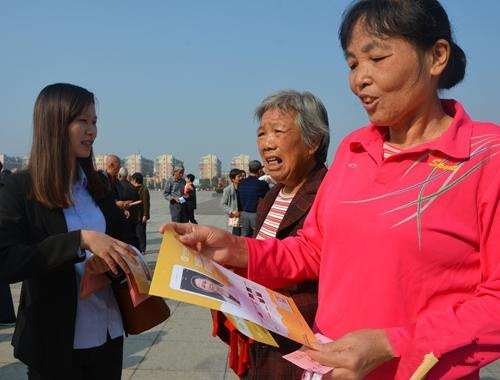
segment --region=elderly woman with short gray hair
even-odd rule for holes
[[[327,171],[325,164],[329,142],[329,128],[327,111],[321,101],[311,93],[290,90],[277,92],[265,98],[255,111],[255,117],[260,121],[257,133],[257,143],[266,171],[277,183],[260,202],[258,206],[255,237],[259,239],[277,238],[281,239],[295,235],[302,226],[313,202],[320,184]],[[238,341],[238,347],[230,350],[229,364],[238,375],[247,379],[301,379],[302,370],[283,359],[282,355],[298,349],[300,345],[278,335],[273,335],[281,348],[276,348],[256,342],[252,342],[240,334],[219,312],[214,319],[214,333],[226,341]],[[312,326],[317,308],[317,281],[306,281],[291,288],[280,290],[291,295],[308,323]]]

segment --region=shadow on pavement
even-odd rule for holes
[[[129,335],[129,337],[125,339],[123,361],[123,369],[134,367],[144,360],[147,351],[163,338],[167,333],[163,331],[154,330],[137,335]]]
[[[25,365],[19,362],[11,363],[0,365],[0,380],[27,380],[27,369]]]

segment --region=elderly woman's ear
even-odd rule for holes
[[[318,142],[314,144],[314,146],[309,148],[308,151],[310,156],[315,156],[318,151],[321,144],[321,141],[318,141]]]

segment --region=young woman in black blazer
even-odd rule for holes
[[[28,365],[28,379],[121,379],[123,344],[123,328],[116,300],[109,286],[85,299],[79,297],[79,286],[83,267],[95,274],[128,270],[121,256],[126,256],[134,260],[135,253],[127,243],[135,242],[135,237],[129,234],[122,212],[116,207],[107,187],[94,169],[92,146],[97,133],[94,95],[85,89],[71,84],[52,84],[42,90],[35,103],[32,151],[27,170],[14,174],[0,184],[0,280],[11,283],[23,281],[16,326],[12,341],[15,357]]]

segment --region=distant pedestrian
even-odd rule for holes
[[[139,195],[137,189],[129,182],[128,177],[129,176],[128,171],[125,167],[121,167],[118,172],[117,178],[120,189],[120,196],[119,201],[123,202],[124,207],[123,208],[127,219],[131,220],[133,222],[137,219],[137,215],[139,211],[139,208],[136,202],[139,200]],[[130,205],[135,202],[135,205]]]
[[[140,198],[142,204],[138,205],[138,210],[136,222],[136,235],[138,239],[141,252],[145,255],[146,249],[146,230],[147,222],[150,218],[150,196],[148,188],[143,183],[143,175],[137,172],[132,175],[131,180],[132,185],[135,187],[139,195],[139,200]]]
[[[277,183],[275,179],[268,174],[266,174],[265,171],[263,175],[259,177],[259,180],[263,181],[267,183],[270,189]]]
[[[105,171],[100,170],[99,173],[103,176],[109,190],[114,200],[116,205],[128,216],[129,214],[128,210],[131,200],[126,201],[123,195],[123,185],[119,179],[119,174],[121,169],[121,160],[117,155],[113,154],[107,154],[105,164]]]
[[[181,165],[174,168],[174,172],[173,176],[168,179],[166,183],[165,188],[163,193],[164,197],[169,203],[171,218],[172,222],[186,223],[188,220],[187,213],[186,200],[183,196],[186,183],[183,178],[184,174],[184,169]]]
[[[118,175],[121,165],[120,158],[116,155],[110,154],[106,156],[105,165],[105,170],[100,172],[106,179],[108,187],[111,193],[113,198],[117,201],[117,207],[123,208],[125,204],[118,203],[121,197],[122,190],[121,186],[118,181]]]
[[[259,178],[263,173],[263,167],[260,161],[256,160],[252,160],[249,164],[249,176],[240,182],[238,188],[238,195],[241,205],[240,221],[241,227],[241,236],[252,237],[254,234],[256,222],[256,211],[259,200],[263,198],[269,189],[268,182],[260,181]]]
[[[238,188],[241,178],[243,171],[239,169],[233,168],[229,174],[229,178],[231,182],[228,186],[224,188],[223,193],[220,204],[228,216],[228,226],[232,228],[232,234],[234,235],[241,236],[241,227],[239,219],[241,210],[241,206],[239,202],[238,195]]]
[[[192,174],[187,174],[186,177],[186,185],[184,191],[184,198],[187,199],[187,217],[189,222],[196,224],[198,224],[194,216],[194,211],[197,207],[196,191],[193,181],[194,183],[195,176]]]

